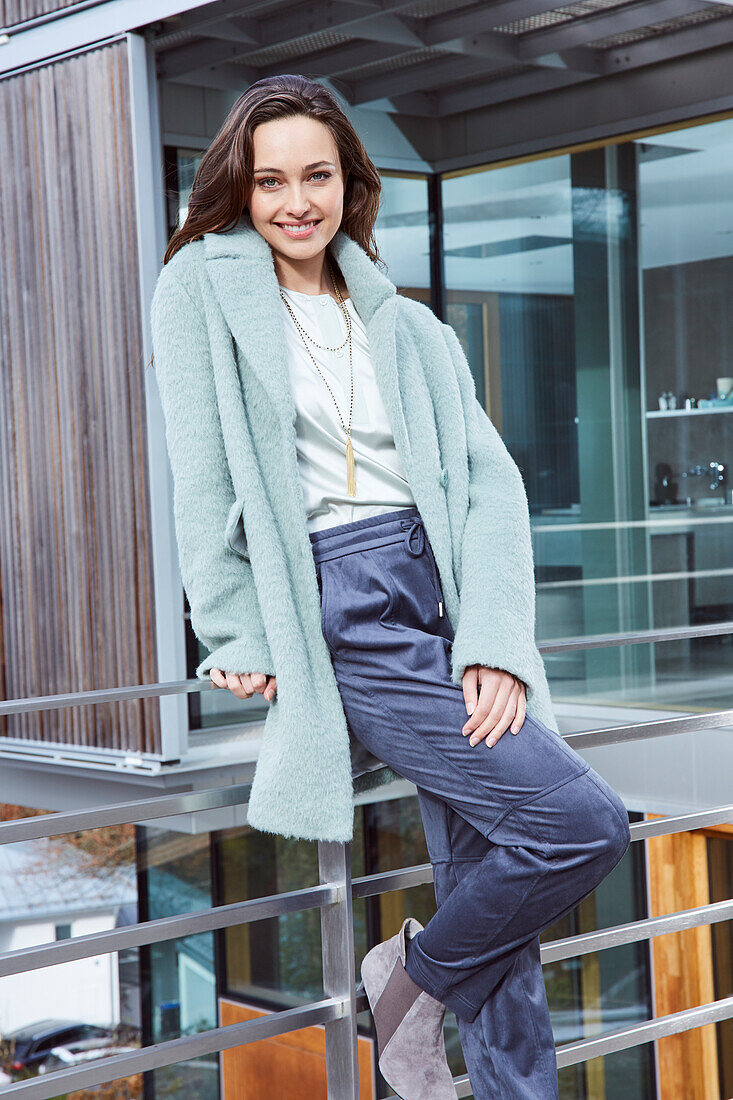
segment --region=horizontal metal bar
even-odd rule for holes
[[[680,815],[655,818],[651,820],[630,823],[631,840],[633,841],[691,831],[706,827],[733,822],[733,803],[725,806],[695,811]]]
[[[148,820],[235,805],[246,806],[252,784],[237,784],[190,792],[178,793],[75,811],[66,811],[0,823],[0,844],[58,836],[111,825],[138,823]],[[664,817],[648,822],[638,822],[631,825],[632,840],[646,836],[658,836],[733,821],[733,805],[694,812],[676,817]],[[366,896],[383,891],[377,886],[373,890],[369,884],[385,883],[384,890],[404,888],[430,880],[419,876],[430,864],[424,864],[352,880],[358,889],[354,896]],[[410,876],[417,876],[414,882],[409,882]]]
[[[456,1094],[458,1098],[468,1098],[474,1096],[473,1090],[469,1078],[467,1074],[463,1074],[453,1079],[456,1090]]]
[[[120,929],[112,929],[50,944],[0,954],[0,978],[46,966],[237,925],[337,903],[340,899],[338,884],[323,884],[270,896],[140,923]],[[543,963],[571,957],[697,926],[730,919],[733,914],[733,899],[597,931],[544,944],[541,950]],[[432,865],[424,864],[410,868],[353,880],[352,897],[364,897],[427,883],[433,880]]]
[[[122,36],[131,31],[202,6],[212,0],[134,0],[98,0],[91,5],[77,4],[45,13],[44,21],[24,20],[12,24],[11,42],[7,44],[8,56],[0,61],[0,75],[9,74],[35,66],[48,65],[49,61],[86,48],[92,49],[101,41],[106,41],[111,35]]]
[[[730,1020],[733,1015],[733,997],[727,997],[720,1001],[713,1001],[709,1004],[701,1004],[699,1008],[695,1008],[635,1024],[621,1031],[612,1032],[557,1047],[556,1060],[558,1069],[576,1065],[594,1058],[648,1043],[667,1035],[672,1035],[721,1020]],[[474,1096],[467,1073],[453,1079],[458,1098]]]
[[[69,811],[40,815],[15,821],[0,823],[0,844],[57,836],[112,825],[136,823],[148,820],[237,805],[247,805],[252,783],[247,783],[172,794],[74,811]]]
[[[566,734],[565,739],[574,749],[614,744],[684,733],[701,731],[733,725],[733,709],[706,712],[660,719],[627,725],[597,729]],[[131,754],[115,753],[116,758],[122,758]],[[7,743],[0,740],[0,749]],[[160,765],[156,760],[155,766],[159,771]],[[98,811],[89,810],[81,812],[93,813]],[[13,742],[20,747],[20,741]]]
[[[677,528],[681,525],[692,527],[733,523],[733,516],[726,514],[717,516],[708,514],[696,516],[681,516],[678,512],[676,516],[657,517],[635,520],[623,520],[552,523],[532,523],[531,534],[539,533],[546,534],[591,531],[608,531],[613,533],[618,531],[635,529],[640,530],[653,529],[660,530]],[[689,410],[680,410],[686,415]]]
[[[433,878],[433,870],[430,862],[405,868],[363,876],[352,879],[352,897],[361,898],[400,889],[405,889],[431,882]]]
[[[550,591],[575,589],[584,590],[612,585],[618,586],[638,584],[642,585],[692,579],[698,580],[733,576],[733,569],[712,568],[704,570],[700,569],[667,571],[662,573],[649,573],[621,574],[541,582],[536,585],[537,591]]]
[[[198,693],[215,689],[210,681],[191,678],[185,680],[73,692],[0,701],[0,716],[21,713],[32,713],[78,706],[112,703],[186,693]],[[581,649],[590,649],[719,636],[733,633],[733,621],[722,621],[718,623],[691,626],[571,637],[537,643],[541,654]],[[720,570],[713,574],[719,576]]]
[[[641,1045],[659,1038],[704,1026],[711,1023],[733,1018],[733,995],[725,998],[697,1007],[636,1024],[624,1029],[557,1047],[557,1067],[562,1068],[622,1050]]]
[[[135,924],[0,954],[0,978],[56,964],[211,931],[338,903],[343,893],[337,883],[327,883],[287,892]]]
[[[134,774],[138,775],[159,774],[171,761],[161,753],[120,748],[106,748],[53,740],[42,740],[1,735],[0,740],[0,752],[14,761],[21,760],[37,763],[55,765],[59,763],[81,763],[85,766],[93,766],[111,773],[122,771],[127,775]]]
[[[24,1100],[51,1100],[62,1093],[90,1087],[194,1058],[243,1045],[317,1024],[322,1024],[341,1018],[344,1012],[343,998],[332,997],[307,1005],[269,1014],[258,1018],[145,1047],[138,1052],[103,1057],[82,1068],[71,1068],[3,1087],[2,1096],[20,1097]]]
[[[194,693],[215,689],[210,681],[202,681],[196,678],[178,681],[90,690],[34,697],[28,697],[0,702],[0,715],[34,712],[62,709],[67,707],[119,702],[184,693]]]
[[[658,719],[647,722],[584,731],[564,735],[566,742],[574,749],[621,743],[694,732],[702,732],[712,729],[733,725],[733,708],[724,710]]]
[[[694,908],[615,926],[548,942],[541,945],[541,962],[545,964],[615,947],[620,945],[649,939],[653,937],[723,921],[733,918],[733,898]]]
[[[146,1047],[138,1052],[101,1058],[86,1067],[59,1071],[5,1087],[2,1094],[29,1100],[50,1100],[62,1092],[94,1086],[189,1059],[246,1044],[316,1024],[325,1023],[342,1017],[345,1009],[344,998],[329,998],[313,1004],[270,1014],[259,1018]],[[733,996],[708,1004],[634,1025],[628,1028],[561,1046],[555,1051],[558,1069],[649,1042],[655,1039],[733,1017]],[[467,1074],[454,1079],[458,1097],[471,1096]]]
[[[631,645],[707,637],[721,636],[733,633],[733,621],[724,621],[717,623],[686,627],[664,628],[636,631],[580,636],[537,643],[541,654],[546,654],[574,650],[614,647],[622,645]]]
[[[338,903],[341,899],[339,884],[329,883],[288,892],[136,924],[119,929],[111,929],[70,939],[0,954],[0,978],[56,964],[243,924]],[[544,944],[541,949],[542,962],[546,963],[705,924],[711,924],[733,917],[733,899],[679,912],[617,926]],[[392,873],[385,884],[383,875],[369,876],[370,881],[354,880],[352,897],[363,897],[396,889],[402,889],[432,881],[432,866],[427,864]]]
[[[724,823],[733,822],[733,803],[725,806],[692,812],[682,815],[662,817],[648,821],[630,823],[631,840],[636,841],[651,837],[683,832]],[[419,885],[432,881],[433,874],[430,862],[399,869],[357,877],[352,880],[352,893],[354,897],[364,897]]]

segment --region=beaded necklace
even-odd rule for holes
[[[346,337],[342,343],[332,348],[327,346],[318,344],[306,331],[300,323],[281,289],[280,294],[301,337],[315,368],[327,387],[336,407],[337,412],[347,439],[346,449],[347,469],[347,496],[356,497],[355,462],[351,436],[351,427],[353,410],[354,382],[352,355],[351,328],[351,318],[337,285],[330,262],[328,268],[338,302],[345,319],[347,331]],[[344,425],[337,401],[327,380],[322,373],[305,340],[309,340],[318,348],[331,352],[339,350],[347,343],[349,348],[349,359],[351,382],[351,394],[348,427]]]

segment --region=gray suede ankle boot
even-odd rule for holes
[[[407,917],[396,935],[372,948],[365,956],[361,968],[361,974],[373,1016],[377,1035],[379,1069],[389,1085],[404,1100],[456,1100],[456,1091],[446,1057],[442,1025],[447,1007],[415,984],[405,970],[406,940],[424,927],[415,918]]]

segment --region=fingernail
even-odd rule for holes
[[[495,743],[495,741],[491,740],[487,741],[488,747],[493,747],[493,746]]]
[[[473,746],[477,745],[478,739],[472,737],[470,740],[470,744]]]

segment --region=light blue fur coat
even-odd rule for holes
[[[163,408],[174,487],[174,515],[182,580],[190,603],[192,630],[212,653],[196,669],[197,678],[208,680],[211,666],[238,673],[261,672],[277,676],[278,689],[266,717],[247,815],[251,827],[284,836],[344,841],[353,838],[353,792],[372,788],[397,777],[387,766],[352,776],[351,739],[321,624],[320,599],[297,466],[294,398],[289,381],[283,312],[271,248],[244,214],[232,231],[208,234],[183,246],[160,272],[151,307],[154,365]],[[456,333],[425,305],[401,294],[361,247],[341,229],[329,244],[367,333],[379,388],[417,507],[424,520],[441,579],[447,616],[454,630],[451,679],[460,686],[466,665],[481,664],[509,671],[526,682],[528,713],[557,731],[543,661],[535,642],[535,587],[528,507],[522,475],[476,397],[472,375]]]

